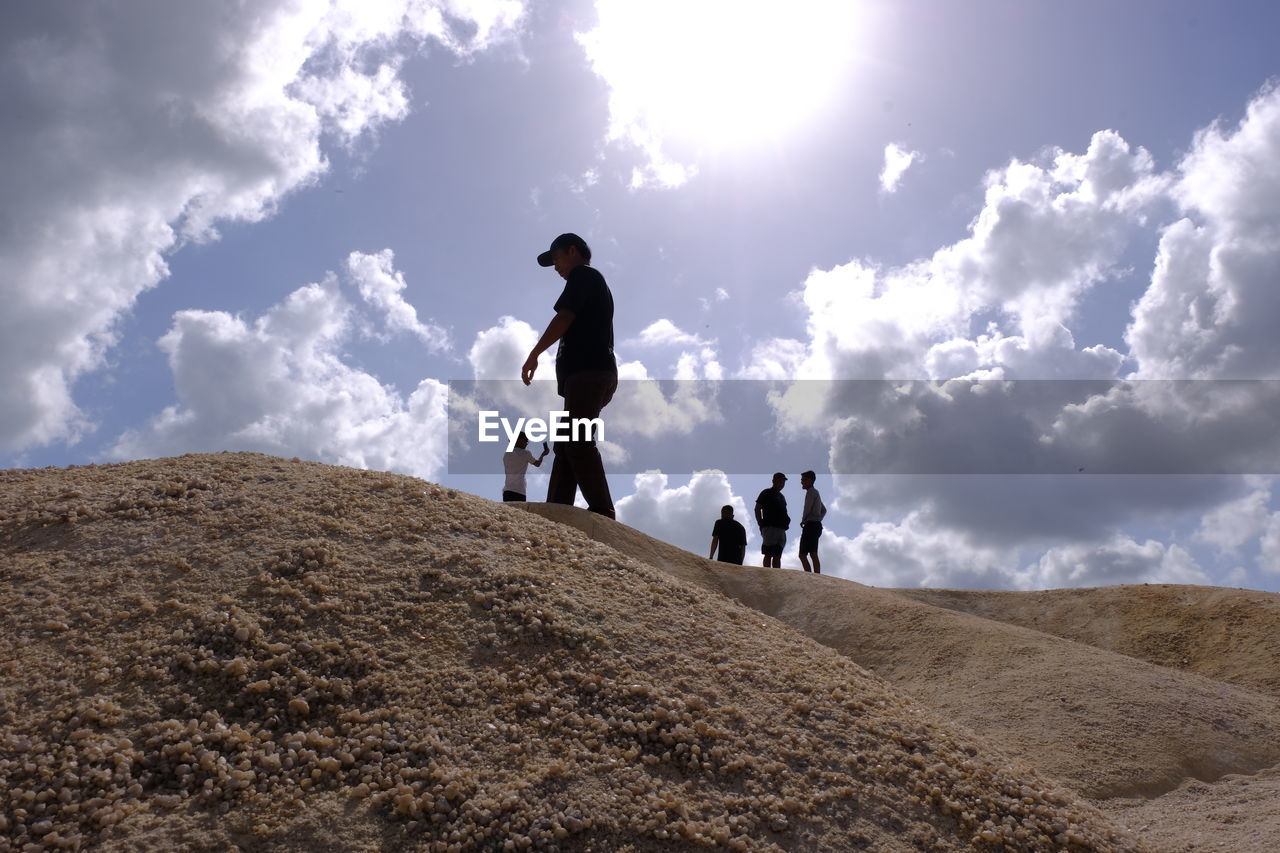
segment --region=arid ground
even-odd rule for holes
[[[0,471],[0,849],[156,849],[661,851],[703,849],[790,851],[900,850],[1271,851],[1280,829],[1279,596],[1235,590],[1152,587],[1022,593],[878,590],[827,576],[716,564],[572,507],[506,506],[412,478],[246,454],[215,454],[83,468]]]

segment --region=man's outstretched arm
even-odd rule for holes
[[[524,384],[529,385],[536,371],[538,357],[560,339],[568,329],[575,319],[575,314],[571,311],[561,309],[550,322],[547,328],[531,352],[522,367],[521,376]]]

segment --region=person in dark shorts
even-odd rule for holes
[[[801,473],[801,485],[805,492],[804,507],[800,524],[802,529],[799,548],[799,557],[804,571],[819,574],[821,565],[818,554],[818,541],[822,533],[822,521],[826,513],[826,508],[815,485],[816,475],[812,470]],[[812,569],[810,569],[810,557],[812,561]]]
[[[563,397],[570,421],[598,418],[617,390],[617,378],[613,326],[614,305],[612,294],[602,274],[588,264],[593,254],[584,240],[577,234],[567,233],[554,238],[549,249],[536,258],[541,267],[553,266],[566,284],[554,307],[556,314],[522,366],[521,379],[528,386],[538,368],[538,357],[558,341],[556,360],[557,392]],[[547,502],[572,505],[579,488],[591,511],[614,519],[615,509],[594,434],[554,443],[554,460],[548,486]]]
[[[516,438],[516,448],[503,454],[503,462],[505,477],[503,496],[503,502],[526,502],[526,475],[528,464],[539,468],[549,451],[547,443],[543,443],[543,452],[535,458],[528,448],[528,436],[523,432]]]
[[[762,491],[758,497],[755,506],[755,516],[761,532],[762,540],[761,550],[764,560],[762,564],[766,567],[780,568],[780,559],[786,543],[786,532],[789,527],[790,520],[782,491],[787,478],[779,471],[773,475],[771,487]]]
[[[725,505],[721,511],[721,518],[713,525],[712,538],[709,559],[716,559],[717,547],[719,551],[719,561],[740,565],[744,564],[746,544],[746,532],[744,527],[732,517],[734,512],[732,505]]]

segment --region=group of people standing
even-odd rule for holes
[[[549,249],[536,257],[540,267],[553,267],[566,283],[553,308],[556,313],[521,368],[521,378],[526,386],[532,382],[540,355],[558,343],[555,364],[558,393],[571,420],[597,418],[615,394],[618,379],[613,330],[614,302],[604,276],[589,264],[593,253],[583,239],[574,233],[564,233],[553,239]],[[546,502],[572,505],[579,488],[591,511],[614,519],[615,510],[599,451],[592,436],[556,443]],[[775,473],[772,486],[762,491],[755,504],[755,517],[761,533],[764,566],[779,568],[790,520],[782,490],[787,479],[783,473]],[[818,543],[826,510],[816,488],[814,471],[801,473],[801,484],[806,494],[801,520],[800,559],[804,570],[819,573]],[[528,436],[520,435],[515,449],[504,454],[504,501],[525,501],[527,465],[539,467],[550,450],[544,441],[542,455],[535,457],[528,449]],[[746,531],[733,517],[733,507],[725,506],[713,529],[710,557],[741,565],[745,560]]]
[[[787,478],[782,472],[773,474],[772,485],[761,492],[756,501],[754,515],[761,534],[762,544],[763,566],[781,568],[780,562],[791,521],[783,491]],[[822,534],[822,522],[826,513],[826,508],[815,485],[816,475],[812,470],[801,473],[801,486],[806,492],[800,524],[801,528],[799,556],[805,572],[821,573],[821,565],[818,553],[818,541]],[[713,527],[709,558],[721,561],[740,565],[744,563],[746,544],[746,529],[732,517],[734,512],[732,505],[725,505],[721,511],[721,517]]]

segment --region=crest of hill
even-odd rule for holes
[[[528,503],[527,510],[574,526],[630,555],[777,618],[902,688],[944,718],[967,726],[983,738],[1088,797],[1152,797],[1172,790],[1188,780],[1213,781],[1229,774],[1251,773],[1280,763],[1280,699],[1188,672],[1177,671],[1014,624],[1008,624],[832,577],[712,562],[575,507]],[[1024,614],[1033,621],[1031,599]],[[985,593],[966,598],[979,602]]]
[[[1258,591],[1181,585],[1128,585],[1099,588],[1019,592],[1000,592],[922,589],[896,590],[899,594],[929,604],[1027,628],[1144,660],[1160,666],[1187,671],[1280,698],[1280,595]]]
[[[1127,851],[1146,850],[1091,807],[967,735],[950,729],[854,662],[759,613],[536,516],[406,477],[244,454],[220,454],[71,469],[0,471],[0,841],[12,848],[386,850],[678,851],[704,847],[759,851],[926,850]]]

